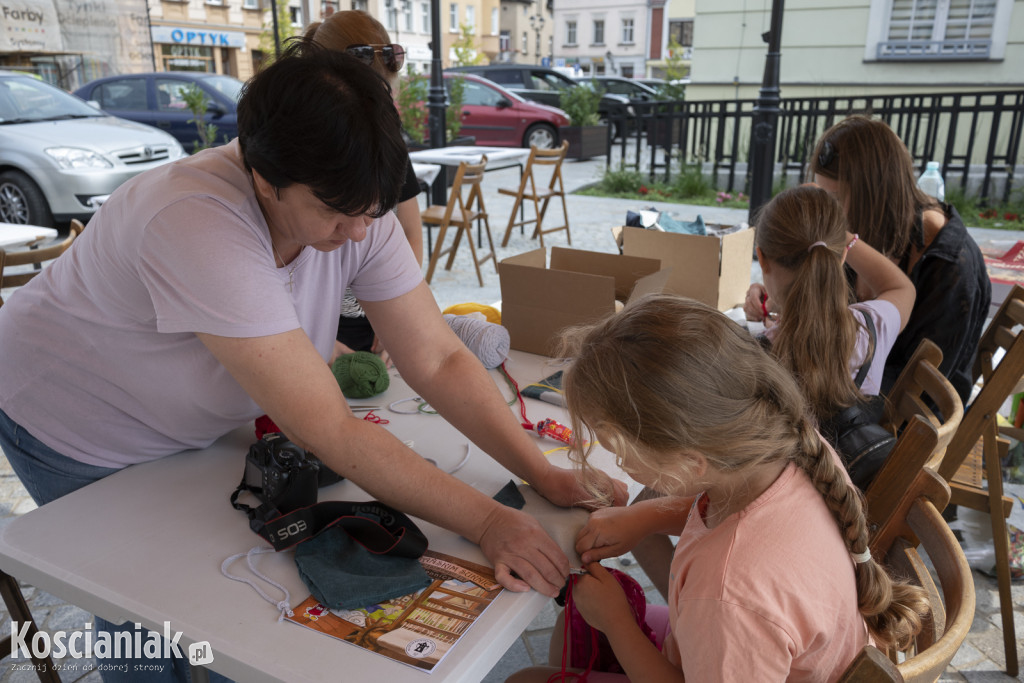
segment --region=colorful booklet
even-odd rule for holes
[[[296,623],[411,666],[431,672],[503,589],[496,581],[491,568],[428,550],[419,560],[433,582],[421,591],[356,610],[330,610],[311,596],[294,609],[294,615],[286,618]]]

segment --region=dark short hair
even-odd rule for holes
[[[237,108],[239,141],[245,166],[260,173],[273,187],[284,188],[296,183],[308,186],[314,195],[334,210],[349,215],[368,214],[379,217],[396,206],[409,161],[407,148],[401,135],[400,122],[387,81],[344,52],[328,50],[306,39],[292,40],[279,57],[247,83]]]

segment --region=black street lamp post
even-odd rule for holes
[[[780,50],[783,8],[784,0],[773,0],[771,14],[771,29],[761,37],[769,44],[761,89],[753,114],[753,124],[750,149],[751,177],[749,219],[753,219],[758,209],[770,200],[774,167],[778,122],[780,111]]]
[[[442,61],[441,57],[442,39],[440,17],[440,0],[431,0],[431,75],[427,103],[431,148],[446,147],[446,128],[445,123],[447,103],[446,92],[444,85]],[[446,189],[444,180],[445,174],[441,173],[433,186],[433,203],[442,205],[447,204]]]

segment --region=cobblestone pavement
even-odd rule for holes
[[[623,224],[626,211],[655,206],[681,220],[693,220],[699,212],[707,222],[732,224],[746,219],[746,210],[677,205],[661,202],[638,202],[570,195],[568,199],[572,247],[610,253],[616,251],[609,228]],[[994,683],[1014,680],[1003,672],[1004,656],[996,581],[975,570],[977,607],[975,619],[968,637],[941,680]],[[495,268],[489,262],[483,266],[485,287],[478,286],[468,250],[462,247],[451,272],[439,268],[431,287],[441,308],[454,303],[469,302],[493,303],[502,299]],[[533,622],[486,677],[483,683],[499,683],[512,673],[527,666],[546,664],[548,643],[558,611],[552,602]],[[49,632],[80,629],[92,620],[89,613],[29,585],[22,588],[39,627]],[[518,177],[515,168],[487,174],[483,187],[493,235],[500,241],[511,208],[512,198],[497,194],[497,188],[516,186]],[[5,459],[0,455],[0,528],[35,507]],[[601,161],[566,162],[563,168],[567,192],[597,180],[605,167]],[[97,683],[100,678],[93,661],[64,660],[60,679],[65,682]],[[665,604],[642,570],[628,555],[607,563],[631,574],[644,588],[651,603]],[[1024,651],[1024,583],[1013,586],[1014,615],[1019,651]],[[10,656],[0,662],[0,683],[19,683],[37,680],[33,671],[17,670]],[[515,230],[507,248],[498,247],[498,259],[537,247],[529,237]],[[1024,235],[986,231],[972,231],[976,239],[1024,239]],[[555,233],[545,238],[546,246],[567,246],[566,233]],[[10,617],[0,610],[0,638],[10,632]],[[1024,673],[1016,681],[1024,681]]]

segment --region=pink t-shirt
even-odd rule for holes
[[[682,670],[688,683],[731,681],[836,681],[868,641],[866,626],[858,610],[853,563],[833,517],[807,475],[792,462],[772,485],[752,503],[711,530],[707,528],[696,503],[679,540],[671,568],[669,606],[671,630],[662,647],[666,657]]]
[[[392,212],[369,226],[366,239],[326,254],[308,247],[286,268],[277,269],[265,220],[254,197],[251,178],[242,166],[238,141],[144,173],[122,185],[96,215],[71,249],[7,301],[0,313],[0,408],[46,445],[80,462],[118,468],[208,444],[263,413],[199,340],[195,332],[242,338],[270,335],[302,328],[326,361],[332,352],[343,293],[347,285],[362,300],[386,300],[407,293],[422,280],[420,270]]]

